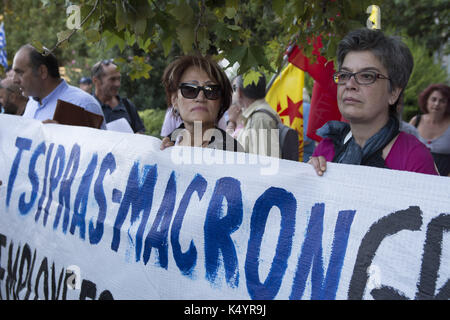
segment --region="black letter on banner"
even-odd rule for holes
[[[22,215],[26,215],[34,204],[34,202],[36,199],[39,187],[39,178],[35,170],[37,160],[40,155],[45,155],[46,150],[46,146],[43,141],[36,149],[33,153],[30,161],[28,173],[29,178],[32,185],[32,190],[30,200],[27,204],[25,201],[25,193],[22,193],[19,199],[19,210]]]
[[[145,240],[145,243],[143,255],[144,264],[147,264],[153,247],[157,249],[159,254],[159,263],[161,267],[167,269],[168,265],[168,233],[174,209],[176,198],[176,185],[175,172],[172,171],[167,185],[161,205],[157,213],[151,228]]]
[[[16,277],[18,266],[18,262],[21,248],[20,245],[18,246],[15,258],[14,266],[12,266],[13,256],[12,258],[13,248],[13,243],[11,240],[9,248],[8,263],[8,268],[7,266],[8,272],[6,282],[6,299],[10,301],[10,295],[11,293],[11,298],[15,298],[14,291],[14,285],[17,280],[17,275]]]
[[[30,278],[31,260],[31,250],[27,243],[25,244],[22,251],[22,256],[20,265],[19,270],[19,275],[17,284],[16,293],[17,297],[20,298],[19,295],[20,291],[24,289],[26,286],[27,280],[29,276]],[[26,270],[26,274],[23,281],[22,280],[24,269],[24,265],[26,261],[27,268]]]
[[[61,289],[61,285],[64,274],[64,268],[61,270],[58,282],[58,286],[56,288],[56,280],[55,276],[56,272],[55,267],[55,263],[53,263],[52,266],[52,281],[51,285],[52,293],[52,300],[58,300]]]
[[[30,295],[32,291],[31,281],[31,277],[32,277],[35,264],[36,256],[36,250],[35,248],[33,255],[33,257],[29,274],[27,281],[27,289],[26,294],[24,298],[24,300],[28,300]]]
[[[424,246],[421,271],[420,274],[420,280],[417,288],[418,290],[415,299],[434,299],[434,298],[446,300],[450,298],[450,280],[447,280],[446,284],[441,288],[439,293],[435,296],[436,285],[439,270],[442,251],[443,233],[450,231],[450,215],[446,214],[442,214],[431,220],[427,227],[426,240]]]
[[[74,206],[74,211],[71,224],[70,231],[71,234],[74,234],[76,226],[78,226],[80,230],[80,238],[84,240],[85,238],[85,220],[89,195],[89,191],[92,181],[97,163],[98,155],[94,154],[83,176],[75,199]]]
[[[39,282],[42,275],[43,273],[44,275],[44,280],[43,287],[45,300],[48,300],[48,265],[47,258],[45,257],[42,262],[36,277],[35,288],[35,300],[39,299],[38,293],[39,287]]]
[[[44,210],[44,226],[46,225],[48,217],[50,207],[53,201],[53,192],[57,187],[61,178],[65,163],[65,150],[63,146],[59,145],[54,159],[50,173],[49,193],[47,202],[46,206]],[[58,170],[56,169],[58,166]]]
[[[117,251],[120,243],[120,235],[121,229],[131,205],[132,208],[131,217],[131,224],[133,224],[139,217],[141,211],[143,211],[140,225],[136,234],[136,262],[140,261],[143,234],[149,215],[152,205],[154,189],[157,178],[157,169],[156,165],[144,167],[144,176],[145,176],[143,184],[140,183],[142,179],[139,175],[139,164],[137,161],[131,169],[127,184],[126,190],[124,195],[114,224],[113,235],[111,246],[112,250]]]
[[[171,244],[175,261],[182,274],[186,275],[190,275],[196,263],[197,255],[197,251],[192,239],[189,248],[186,253],[182,253],[179,241],[179,236],[185,213],[191,197],[195,190],[199,196],[199,200],[201,200],[205,191],[207,186],[207,181],[199,174],[196,175],[186,190],[182,198],[178,209],[173,221],[171,231]]]
[[[1,253],[2,247],[6,247],[6,236],[2,234],[0,234],[0,263],[1,261]],[[0,281],[2,281],[4,279],[5,273],[5,269],[0,266]],[[1,289],[0,291],[0,300],[2,300],[4,299],[1,294]]]
[[[64,207],[63,233],[67,232],[69,222],[70,202],[70,189],[74,179],[76,173],[78,169],[80,157],[80,146],[74,143],[69,159],[67,166],[65,171],[63,180],[61,181],[59,195],[59,203],[54,222],[53,227],[55,231],[59,223],[60,218],[63,207]],[[70,176],[68,179],[69,173],[70,171]]]
[[[11,169],[8,182],[7,193],[6,202],[6,206],[9,206],[10,199],[12,192],[13,187],[17,174],[22,154],[23,150],[30,150],[32,142],[32,140],[24,138],[18,137],[17,136],[16,142],[15,144],[18,149],[18,151],[15,158],[12,166]]]
[[[50,160],[51,158],[54,145],[54,143],[51,143],[48,151],[47,154],[46,162],[45,167],[45,173],[43,187],[42,191],[41,196],[38,202],[38,206],[37,211],[35,215],[35,221],[37,222],[40,216],[40,214],[42,210],[43,203],[46,197],[47,182],[50,164]]]
[[[115,171],[116,165],[115,159],[112,153],[108,153],[103,160],[100,169],[97,179],[94,186],[94,195],[97,202],[99,206],[99,210],[96,227],[94,227],[93,219],[92,218],[89,224],[89,240],[91,244],[98,244],[102,237],[104,229],[104,222],[106,215],[107,209],[107,205],[106,198],[104,192],[103,186],[103,182],[107,169],[111,173]]]
[[[418,206],[412,206],[407,209],[395,212],[383,217],[372,225],[361,242],[358,252],[348,292],[348,300],[362,300],[368,279],[367,269],[371,265],[377,250],[383,240],[387,237],[395,234],[403,230],[408,230],[415,231],[419,230],[422,224],[422,212]],[[381,299],[402,299],[404,298],[391,296],[395,290],[390,289],[389,297],[382,297],[377,290],[377,297]],[[395,295],[403,295],[397,292]]]
[[[252,299],[259,299],[264,300],[273,299],[278,292],[287,267],[287,263],[292,249],[292,241],[295,229],[295,218],[297,207],[297,203],[293,194],[283,189],[271,187],[267,190],[257,199],[252,213],[250,229],[250,234],[245,265],[245,271],[248,291]],[[264,283],[260,282],[258,269],[261,244],[265,229],[268,216],[273,206],[279,207],[281,217],[280,230],[275,255],[268,275]]]
[[[215,187],[207,212],[204,228],[205,246],[205,261],[206,277],[210,282],[214,282],[219,268],[219,254],[222,253],[225,270],[226,281],[230,287],[237,287],[239,283],[238,260],[234,245],[230,235],[239,228],[242,222],[243,211],[242,196],[240,182],[234,178],[226,177],[218,180]],[[223,214],[222,209],[224,197],[227,202],[227,215]]]
[[[114,299],[110,291],[106,290],[104,290],[99,296],[98,300],[114,300]]]
[[[81,289],[80,293],[79,300],[86,300],[86,298],[90,298],[93,300],[95,299],[96,295],[96,284],[88,280],[83,280],[81,285]]]
[[[2,234],[0,234],[0,263],[1,261],[1,251],[2,247],[6,247],[6,236]],[[4,278],[5,273],[5,269],[0,266],[0,280],[3,280]],[[0,299],[2,298],[0,294]]]

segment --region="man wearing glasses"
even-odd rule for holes
[[[107,123],[123,118],[126,119],[131,128],[134,133],[145,134],[145,128],[135,106],[127,98],[119,97],[119,91],[121,83],[121,75],[117,67],[113,62],[113,59],[98,61],[92,68],[91,75],[95,88],[95,97],[100,103]]]
[[[44,122],[55,122],[53,119],[58,99],[78,106],[90,112],[104,117],[102,110],[97,100],[87,93],[77,87],[67,84],[65,80],[61,78],[59,71],[59,65],[55,56],[50,52],[41,53],[31,45],[28,44],[21,47],[15,55],[13,62],[13,69],[14,71],[13,82],[20,87],[22,94],[27,97],[32,97],[28,101],[23,117],[38,119]],[[106,129],[106,123],[103,119],[100,129]]]

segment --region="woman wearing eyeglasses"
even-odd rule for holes
[[[336,121],[330,121],[316,132],[324,138],[316,148],[309,162],[313,165],[318,175],[322,175],[326,170],[326,161],[338,163],[362,165],[438,175],[431,154],[426,148],[416,137],[399,131],[399,122],[396,110],[397,102],[408,82],[413,66],[413,58],[408,48],[397,37],[387,37],[380,30],[360,29],[351,32],[339,43],[337,54],[338,70],[333,77],[337,87],[337,98],[339,110],[348,123]]]
[[[182,56],[167,66],[164,72],[162,80],[165,89],[167,106],[172,106],[176,116],[180,117],[183,122],[180,127],[173,132],[168,139],[163,140],[161,147],[163,149],[174,144],[183,146],[204,147],[233,151],[243,152],[242,146],[228,134],[217,126],[219,120],[231,104],[232,90],[230,82],[223,70],[213,61],[209,58],[201,56]]]

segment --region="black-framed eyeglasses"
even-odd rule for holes
[[[196,99],[199,93],[201,89],[208,100],[216,100],[220,98],[221,96],[221,89],[220,85],[209,85],[201,86],[193,84],[187,83],[180,83],[179,88],[183,97],[189,99]]]
[[[347,83],[351,78],[352,77],[354,77],[357,84],[364,85],[368,85],[373,83],[378,79],[384,79],[389,80],[391,79],[381,74],[374,71],[362,71],[354,73],[343,71],[339,71],[333,74],[333,79],[335,83],[339,85],[343,85]]]

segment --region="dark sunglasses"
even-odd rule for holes
[[[185,83],[181,83],[179,87],[180,90],[183,97],[189,99],[196,99],[199,93],[201,89],[208,100],[216,100],[220,98],[221,96],[221,89],[220,85],[209,85],[201,86],[193,84]]]

